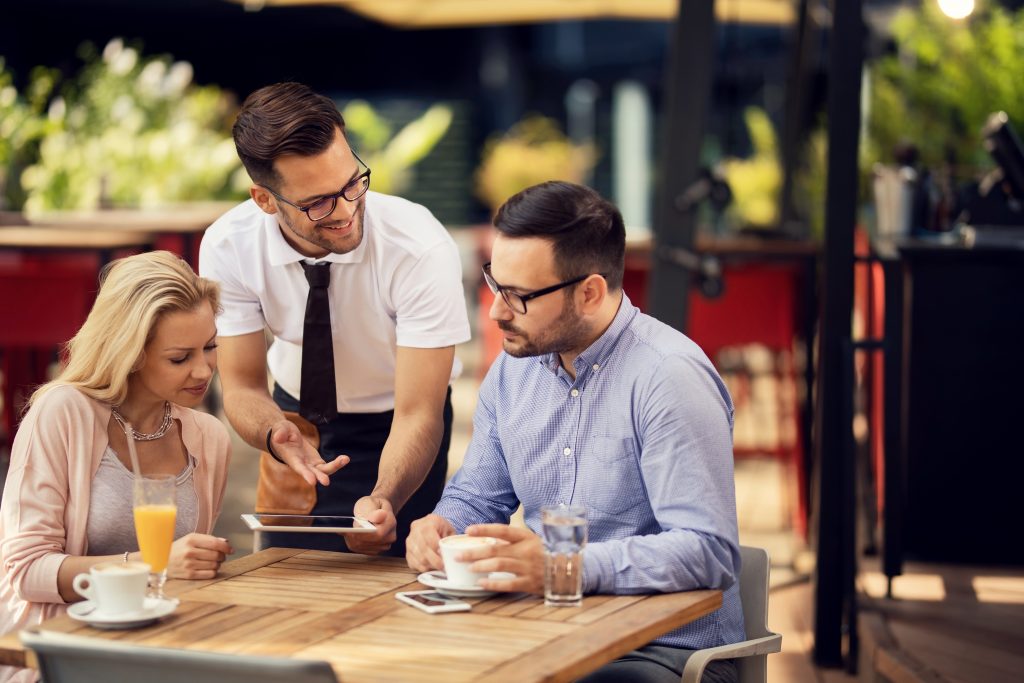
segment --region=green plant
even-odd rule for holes
[[[353,100],[342,110],[347,132],[351,136],[360,156],[372,170],[372,190],[390,194],[400,193],[407,188],[411,180],[411,169],[429,153],[445,135],[452,121],[452,112],[450,107],[438,104],[432,105],[421,116],[404,126],[398,133],[393,135],[391,126],[367,101]]]
[[[493,137],[486,143],[476,175],[476,191],[481,200],[495,210],[512,195],[532,185],[549,180],[564,180],[581,183],[596,161],[595,149],[589,145],[575,145],[563,134],[553,119],[534,115],[525,118],[513,126],[507,133]]]
[[[778,212],[782,175],[774,129],[768,115],[760,108],[752,107],[745,110],[744,117],[753,147],[753,154],[747,158],[726,158],[721,161],[722,170],[733,193],[733,201],[728,210],[733,222],[745,227],[775,228],[778,223]]]
[[[961,180],[972,176],[990,163],[981,143],[979,132],[990,112],[1004,110],[1018,127],[1024,127],[1024,82],[1018,76],[1024,72],[1024,9],[1010,12],[993,3],[965,22],[953,21],[944,16],[933,2],[924,2],[919,9],[902,11],[892,22],[892,29],[899,53],[879,59],[870,67],[870,106],[862,165],[866,174],[873,162],[893,162],[893,152],[899,144],[910,143],[917,147],[922,165],[935,168],[952,159],[954,176]]]
[[[62,209],[89,209],[105,206],[148,207],[182,201],[239,197],[245,182],[228,129],[235,109],[232,99],[218,87],[194,85],[191,65],[165,57],[146,58],[118,38],[109,42],[100,54],[89,43],[80,50],[85,64],[77,76],[55,89],[60,93],[49,102],[45,134],[39,143],[38,158],[20,176],[26,195],[24,210],[29,214]],[[33,84],[46,73],[35,73]]]
[[[10,206],[20,206],[24,199],[20,186],[15,182],[8,182],[12,177],[16,179],[21,170],[38,150],[38,142],[46,130],[46,119],[42,113],[52,87],[53,73],[41,69],[33,80],[33,87],[25,94],[20,94],[14,86],[12,75],[6,70],[4,58],[0,57],[0,210]]]

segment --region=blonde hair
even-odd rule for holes
[[[37,389],[29,400],[26,409],[48,391],[58,386],[72,386],[97,401],[118,405],[125,400],[128,389],[128,377],[141,363],[146,345],[153,336],[156,324],[167,313],[192,311],[205,301],[209,303],[215,313],[219,312],[220,290],[216,282],[200,277],[181,259],[168,251],[153,251],[116,260],[103,269],[100,276],[100,288],[93,306],[84,324],[66,346],[68,362],[55,379]]]

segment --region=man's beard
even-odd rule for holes
[[[515,358],[532,357],[553,353],[562,353],[581,349],[587,338],[587,327],[579,315],[572,300],[568,299],[564,311],[557,324],[532,337],[527,336],[508,321],[497,321],[498,326],[501,330],[515,333],[519,335],[518,343],[510,348],[508,340],[503,343],[504,351]]]
[[[325,239],[326,235],[318,230],[336,227],[342,222],[326,218],[313,224],[307,235],[297,229],[288,216],[281,211],[280,217],[288,230],[294,235],[331,253],[349,253],[359,246],[364,236],[365,199],[361,198],[351,220],[354,224],[354,230],[352,234],[345,238],[347,247],[339,250],[339,245],[335,242]]]

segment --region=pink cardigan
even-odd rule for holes
[[[47,393],[32,406],[21,424],[12,447],[10,467],[0,506],[0,633],[6,633],[63,613],[66,607],[57,589],[57,571],[67,555],[87,556],[87,521],[92,481],[108,443],[107,428],[111,413],[109,406],[93,400],[72,387],[60,386]],[[226,483],[231,439],[222,423],[213,416],[172,404],[172,417],[179,422],[184,445],[197,461],[193,479],[198,501],[198,533],[210,533],[219,514]]]

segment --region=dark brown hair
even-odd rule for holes
[[[625,247],[625,229],[621,214],[615,206],[592,189],[568,182],[551,181],[527,188],[508,199],[499,209],[494,219],[494,225],[502,235],[513,238],[528,237],[541,237],[552,243],[558,275],[564,280],[595,273],[604,275],[610,290],[618,290],[622,287]]]
[[[281,180],[274,168],[274,160],[285,155],[314,156],[325,151],[334,141],[337,129],[345,133],[345,123],[335,103],[330,99],[313,91],[304,84],[286,82],[266,86],[250,94],[243,103],[232,131],[237,153],[252,180],[256,183],[277,189]]]

